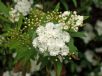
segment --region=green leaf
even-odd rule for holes
[[[76,46],[74,44],[74,40],[75,39],[71,38],[69,43],[68,44],[69,50],[70,48],[70,53],[75,53],[73,54],[78,55],[78,51],[77,53],[78,50]]]
[[[58,61],[56,67],[57,67],[56,71],[57,69],[57,76],[61,76],[62,66],[63,65],[59,62]]]
[[[10,21],[5,17],[0,15],[0,19],[3,21],[8,22],[6,23],[10,23]]]
[[[84,20],[88,19],[90,17],[88,16],[84,16]]]
[[[59,11],[60,5],[60,3],[58,3],[55,8],[54,11]]]
[[[75,7],[77,7],[77,1],[76,0],[72,0]]]
[[[64,0],[60,0],[66,10],[68,10],[68,8],[67,4]]]
[[[74,73],[75,72],[77,67],[75,66],[77,66],[72,60],[71,65],[71,72]]]
[[[79,37],[80,38],[85,37],[85,34],[82,32],[70,32],[71,37]]]
[[[0,1],[0,12],[4,14],[4,15],[8,17],[9,15],[9,10],[1,1],[1,0]]]
[[[15,62],[21,60],[26,60],[26,61],[31,59],[32,55],[34,58],[34,50],[30,49],[28,48],[30,47],[25,46],[21,46],[23,45],[19,46],[20,47],[16,48],[17,55],[15,59]]]
[[[18,22],[18,27],[17,25],[18,29],[20,29],[23,23],[23,16],[21,14]]]

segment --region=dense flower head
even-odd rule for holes
[[[80,25],[81,27],[84,19],[84,17],[76,14],[78,13],[76,11],[72,12],[68,11],[65,11],[62,15],[61,17],[65,20],[65,28],[63,29],[72,29],[76,31],[78,31],[78,28]]]
[[[16,1],[16,6],[15,4],[14,9],[18,11],[24,15],[25,16],[30,12],[32,3],[33,3],[33,0],[16,0],[15,3]]]
[[[63,12],[58,12],[54,11],[50,12],[49,11],[45,13],[45,12],[42,11],[37,9],[33,9],[30,13],[30,15],[28,19],[27,19],[25,23],[28,24],[28,25],[34,27],[32,26],[43,25],[41,24],[51,22],[58,23],[62,23],[63,25],[63,29],[68,30],[72,29],[73,30],[76,32],[79,30],[77,29],[83,25],[84,16],[78,15],[77,15],[76,11],[72,12],[70,11],[66,11],[62,13]]]
[[[18,22],[19,18],[20,18],[20,14],[22,14],[24,16],[28,15],[31,9],[32,3],[33,5],[33,0],[14,0],[15,6],[14,4],[14,8],[10,8],[12,9],[9,11],[10,18],[9,16],[10,21],[14,22]]]
[[[20,13],[16,11],[18,10],[16,10],[12,8],[11,7],[11,11],[9,11],[10,18],[9,16],[10,21],[15,22],[17,22],[19,19]]]
[[[55,24],[51,22],[47,23],[46,23],[45,27],[43,26],[39,26],[36,31],[36,32],[38,36],[36,38],[35,37],[33,41],[33,45],[36,49],[37,47],[41,53],[48,54],[51,56],[55,56],[60,55],[64,56],[68,55],[69,51],[69,47],[65,44],[68,43],[70,40],[70,36],[68,32],[64,31],[62,31],[62,24]]]

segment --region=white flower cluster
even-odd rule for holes
[[[84,32],[85,36],[84,35],[83,39],[86,44],[88,43],[95,38],[94,30],[91,24],[87,23],[86,23],[84,28]]]
[[[16,22],[19,20],[20,13],[16,11],[18,10],[16,10],[12,8],[11,9],[10,13],[9,11],[10,16],[9,18],[11,20],[9,21]]]
[[[102,21],[100,20],[99,19],[96,23],[96,24],[95,28],[99,36],[101,36],[102,34]]]
[[[60,24],[54,24],[50,22],[48,23],[47,23],[45,27],[43,26],[39,26],[36,31],[36,32],[38,36],[39,37],[34,38],[33,42],[32,42],[34,47],[37,48],[39,48],[39,50],[41,53],[48,54],[51,56],[55,56],[60,55],[64,56],[68,55],[69,51],[69,47],[64,43],[68,43],[70,40],[70,36],[68,32],[62,31],[62,25]]]
[[[66,11],[62,14],[62,18],[66,21],[67,25],[66,24],[64,29],[67,29],[71,28],[75,30],[76,31],[78,31],[78,27],[81,26],[82,26],[82,25],[84,18],[83,16],[77,15],[76,11],[75,10],[72,14],[70,11]],[[67,21],[67,19],[68,19],[68,20]]]
[[[31,9],[31,5],[33,4],[33,0],[14,0],[15,4],[14,8],[12,8],[10,12],[9,11],[10,17],[9,19],[13,22],[17,22],[19,19],[20,13],[24,16],[25,16],[29,13]]]
[[[14,9],[21,13],[25,16],[28,14],[31,9],[31,5],[33,4],[33,0],[16,0],[15,3],[16,1],[16,6],[15,4]]]
[[[3,73],[3,76],[22,76],[22,72],[16,72],[16,73],[12,71],[7,71]],[[31,74],[30,73],[26,73],[26,75],[24,76],[31,76]]]
[[[94,59],[95,55],[95,53],[89,50],[85,50],[87,51],[84,53],[87,60],[91,63],[93,64],[91,65],[95,65],[93,66],[97,65],[98,62],[97,59]]]

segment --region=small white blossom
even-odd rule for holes
[[[77,66],[76,70],[78,71],[76,72],[81,72],[83,68],[81,67],[83,66]]]
[[[68,16],[72,13],[69,11],[65,11],[62,15],[62,17]]]
[[[16,73],[12,71],[7,71],[3,73],[3,76],[22,76],[22,72],[18,72]]]
[[[90,41],[95,38],[95,34],[94,34],[92,25],[88,24],[85,24],[84,31],[85,37],[83,37],[83,39],[86,44]]]
[[[43,9],[43,5],[39,4],[35,4],[35,8],[36,7],[40,9]]]
[[[85,36],[86,37],[83,37],[85,43],[87,44],[88,43],[93,39],[94,39],[95,35],[93,32],[87,33],[89,32],[84,32]]]
[[[102,21],[98,20],[96,24],[95,28],[98,34],[98,35],[102,35]]]
[[[95,74],[96,73],[92,72],[91,71],[90,76],[95,76]]]
[[[11,9],[11,11],[9,11],[10,16],[9,19],[13,22],[18,22],[19,21],[20,13],[24,16],[28,15],[29,11],[30,12],[32,4],[33,4],[33,0],[14,0],[15,4],[14,8]]]
[[[97,64],[97,60],[95,59],[94,58],[95,55],[94,52],[93,52],[89,50],[88,49],[85,53],[85,56],[88,61],[94,65],[95,65]]]
[[[98,48],[97,48],[94,50],[98,53],[102,53],[102,47]]]
[[[10,76],[10,72],[8,71],[7,71],[3,73],[3,76]]]
[[[18,22],[19,20],[20,13],[16,10],[12,8],[11,7],[11,11],[9,11],[10,18],[9,16],[10,21],[14,22]]]
[[[83,22],[84,18],[83,16],[78,15],[77,17],[76,26],[81,26]]]
[[[14,0],[15,3],[19,1],[20,0]]]
[[[31,67],[30,72],[32,73],[36,71],[39,71],[41,66],[41,63],[38,64],[37,61],[38,63],[39,55],[36,55],[38,56],[34,59],[36,60],[31,60]]]
[[[102,66],[100,66],[100,71],[98,73],[99,76],[102,76]]]
[[[30,12],[32,3],[33,3],[33,0],[28,1],[30,0],[18,0],[14,2],[16,2],[16,6],[15,4],[14,9],[21,13],[25,16]]]
[[[60,55],[64,56],[68,55],[69,51],[69,49],[67,45],[64,43],[68,43],[70,40],[70,36],[68,32],[62,31],[61,24],[54,24],[50,22],[48,23],[47,23],[45,27],[43,26],[39,26],[36,31],[37,35],[39,36],[37,37],[33,40],[33,45],[35,48],[38,47],[40,52],[43,53],[47,54],[45,53],[47,53],[51,56],[55,56]]]
[[[67,29],[71,28],[76,31],[78,31],[78,27],[81,26],[82,26],[82,25],[84,18],[83,16],[77,15],[76,11],[75,11],[72,13],[68,11],[65,11],[62,15],[63,20],[64,20],[67,25],[64,26],[64,28],[67,27]],[[68,19],[68,20],[67,21],[67,19]]]
[[[17,54],[16,52],[12,54],[13,59],[14,58],[18,55]]]
[[[26,73],[26,76],[31,76],[31,74],[30,73]]]
[[[51,76],[55,76],[56,74],[54,70],[51,70],[50,73]]]
[[[22,76],[22,72],[15,72],[17,73],[13,72],[12,75],[13,76]]]

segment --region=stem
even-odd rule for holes
[[[47,69],[47,65],[46,68],[47,76],[50,76],[50,73],[48,67]]]
[[[24,71],[26,70],[22,71],[22,76],[26,76],[26,71]]]
[[[56,64],[54,64],[55,73],[56,75],[54,76],[58,76]]]
[[[66,76],[66,70],[64,64],[62,67],[61,76]]]
[[[2,69],[0,72],[0,76],[3,76],[4,71]]]
[[[63,64],[59,62],[56,62],[56,64],[54,64],[54,68],[55,70],[56,76],[61,76],[62,70],[62,66]]]

